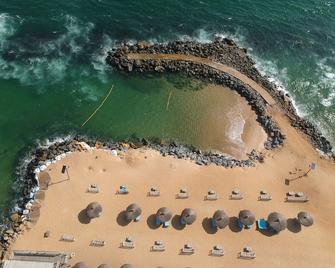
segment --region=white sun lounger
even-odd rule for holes
[[[166,250],[165,246],[162,241],[157,240],[156,242],[155,240],[153,247],[152,245],[151,251],[161,252]]]
[[[104,244],[106,244],[104,240],[92,240],[90,244],[90,246],[101,247],[106,245]]]
[[[239,257],[243,259],[254,259],[256,258],[256,254],[255,253],[252,249],[251,247],[246,247],[239,253]]]
[[[205,200],[214,201],[218,199],[218,197],[215,191],[213,190],[209,190],[206,196],[205,195]]]
[[[238,189],[234,189],[231,194],[230,197],[231,200],[239,200],[243,199],[243,197],[239,190]]]
[[[100,190],[96,184],[92,184],[87,188],[87,192],[92,193],[99,193]]]
[[[181,190],[177,193],[176,198],[179,199],[187,199],[189,196],[187,189],[179,189]]]
[[[133,239],[131,237],[127,237],[121,244],[121,247],[124,248],[131,249],[135,247],[135,245]]]
[[[60,240],[66,242],[74,242],[75,240],[74,236],[70,234],[64,234],[62,235]]]
[[[194,249],[192,245],[190,244],[185,244],[183,248],[181,250],[181,254],[189,254],[189,255],[194,253]]]
[[[160,196],[160,191],[157,189],[153,187],[152,187],[148,193],[148,196],[152,197],[156,197]]]
[[[224,251],[222,247],[223,246],[217,245],[216,244],[210,252],[211,255],[214,256],[224,256]]]

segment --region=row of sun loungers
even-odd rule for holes
[[[248,259],[252,259],[256,257],[256,255],[251,248],[252,247],[245,247],[239,254],[240,258]],[[161,240],[156,240],[151,248],[152,253],[153,252],[163,252],[167,249],[166,248],[164,244]],[[126,239],[125,240],[121,242],[120,247],[126,249],[131,249],[135,248],[135,243],[132,237],[126,237]],[[187,243],[181,248],[180,253],[181,254],[189,255],[194,254],[195,251],[192,245],[193,244]],[[210,251],[210,255],[213,256],[224,256],[224,251],[221,245],[214,245],[212,249]],[[103,240],[93,240],[90,242],[90,246],[98,247],[102,247],[106,245],[106,242]],[[74,236],[69,234],[65,234],[63,235],[62,235],[60,240],[62,241],[69,242],[74,242],[75,240]]]
[[[307,202],[309,199],[301,192],[288,192],[285,200],[288,202]],[[215,190],[209,190],[205,196],[203,200],[213,201],[218,200],[218,196]],[[259,201],[268,201],[272,200],[272,196],[266,191],[262,189],[258,198]],[[229,197],[232,200],[242,200],[243,196],[239,189],[234,189]],[[189,198],[189,194],[187,189],[183,188],[176,194],[176,199],[185,199]],[[152,187],[148,193],[148,197],[160,197],[160,191],[156,188]],[[100,190],[96,184],[92,184],[88,187],[87,192],[92,193],[99,193]],[[121,195],[130,193],[126,186],[121,185],[116,194],[121,194]]]

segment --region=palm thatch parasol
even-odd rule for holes
[[[44,171],[43,171],[39,173],[38,178],[39,185],[41,190],[47,190],[50,182],[51,180],[51,178],[48,172]]]
[[[197,214],[195,210],[190,208],[186,208],[182,211],[181,216],[181,221],[186,224],[189,225],[193,223],[196,219],[197,218]]]
[[[73,267],[74,268],[87,268],[89,267],[85,264],[87,263],[81,262],[76,263]]]
[[[255,216],[251,211],[247,210],[241,210],[239,213],[239,221],[244,225],[249,226],[253,224],[254,224],[255,220]]]
[[[157,219],[158,218],[160,222],[168,222],[172,217],[172,213],[168,208],[164,207],[163,207],[159,209],[158,210],[156,214]]]
[[[225,228],[229,223],[229,216],[222,210],[216,210],[213,216],[213,220],[215,221],[217,227],[221,229]]]
[[[89,204],[86,209],[86,213],[87,217],[91,219],[96,218],[101,216],[102,210],[102,206],[97,202],[93,202]]]
[[[299,212],[297,216],[298,219],[300,223],[301,224],[307,227],[313,225],[314,221],[312,215],[310,213],[306,212]]]
[[[142,212],[142,210],[138,204],[134,203],[132,204],[131,204],[127,207],[126,212],[126,219],[129,221],[134,220],[140,216]]]
[[[106,264],[102,264],[97,267],[98,268],[110,268],[110,266]]]
[[[269,227],[273,230],[278,233],[286,228],[287,224],[287,221],[285,217],[281,214],[277,212],[274,212],[270,213],[267,220]]]
[[[133,265],[129,264],[124,264],[119,268],[133,268]]]

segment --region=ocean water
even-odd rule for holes
[[[233,38],[240,45],[248,48],[259,69],[292,97],[300,115],[317,124],[330,141],[335,145],[335,16],[335,2],[328,0],[237,0],[233,1],[223,0],[182,1],[172,0],[160,1],[148,0],[136,1],[94,0],[82,1],[0,0],[0,212],[5,210],[13,196],[12,184],[18,159],[30,145],[47,138],[77,133],[90,134],[117,139],[128,137],[134,134],[141,136],[156,136],[179,138],[183,141],[191,132],[200,133],[200,128],[192,111],[184,112],[182,105],[166,118],[166,113],[162,112],[170,87],[191,89],[189,80],[179,76],[124,76],[108,68],[104,62],[106,51],[120,41],[135,42],[139,40],[154,42],[164,42],[177,39],[196,40],[209,43],[215,36],[225,36]],[[97,106],[112,84],[116,84],[107,107],[86,128],[80,128],[81,124]],[[194,125],[193,131],[183,128],[183,119]]]

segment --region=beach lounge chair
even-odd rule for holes
[[[221,245],[214,245],[213,249],[210,251],[210,255],[215,256],[219,256],[217,257],[224,256],[224,251]]]
[[[155,242],[154,240],[154,244],[151,248],[151,251],[161,252],[166,250],[165,246],[162,241],[158,240],[156,240]]]
[[[87,192],[92,193],[99,193],[100,190],[99,189],[97,185],[95,184],[90,184],[88,188],[87,187]]]
[[[272,199],[271,195],[268,194],[267,191],[263,190],[259,192],[261,193],[260,194],[258,198],[259,201],[270,201]]]
[[[252,248],[248,246],[244,248],[243,251],[242,250],[239,254],[239,257],[243,259],[252,259],[256,258],[256,256],[255,252],[253,252]]]
[[[75,240],[74,236],[69,234],[64,234],[62,235],[60,240],[66,242],[74,242]]]
[[[126,186],[122,185],[119,187],[119,191],[118,189],[117,194],[128,194],[129,192]]]
[[[135,247],[135,245],[133,239],[130,237],[126,237],[126,239],[121,243],[121,247],[124,248],[131,249]]]
[[[305,196],[303,192],[296,192],[298,193],[292,192],[288,192],[287,194],[286,201],[289,202],[306,202],[310,200]]]
[[[231,200],[239,200],[243,199],[243,197],[239,190],[240,189],[234,189],[231,194],[230,197]]]
[[[266,230],[267,228],[267,223],[265,219],[258,219],[256,222],[257,229],[260,230]]]
[[[183,248],[181,250],[181,254],[189,254],[189,255],[194,253],[194,249],[192,245],[190,243],[186,243],[188,244],[185,244]]]
[[[99,247],[105,246],[105,244],[106,244],[104,240],[92,240],[90,244],[90,246]]]
[[[157,188],[153,187],[151,187],[149,193],[148,191],[148,196],[152,197],[156,197],[160,196],[160,192]]]
[[[170,222],[168,221],[164,222],[163,223],[163,228],[168,228],[170,226]]]
[[[209,190],[207,193],[206,197],[205,195],[205,200],[207,200],[214,201],[218,199],[216,192],[213,190]]]
[[[183,188],[181,189],[180,190],[178,194],[177,192],[176,198],[179,199],[187,199],[189,197],[187,189]]]

